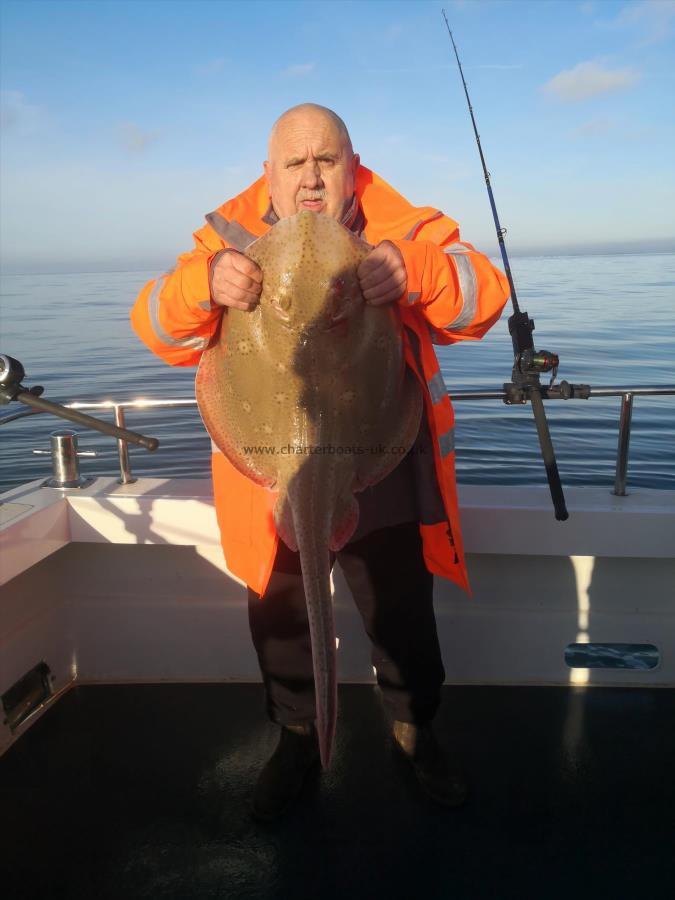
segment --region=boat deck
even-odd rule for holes
[[[671,897],[675,866],[675,690],[651,688],[447,686],[436,726],[441,742],[458,754],[472,787],[472,796],[461,810],[443,810],[421,795],[408,765],[394,753],[376,689],[367,685],[341,684],[337,748],[330,772],[311,778],[297,807],[277,825],[260,825],[251,819],[248,802],[257,771],[275,746],[277,729],[265,720],[260,684],[163,684],[155,685],[81,685],[70,690],[0,758],[1,867],[12,866],[2,880],[4,898],[229,898],[496,898],[582,898]]]

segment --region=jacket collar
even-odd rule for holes
[[[415,207],[375,173],[363,166],[359,166],[356,177],[354,201],[348,212],[355,216],[347,227],[373,244],[385,239],[413,239],[421,226],[430,220],[443,217],[439,210],[429,207]],[[244,229],[251,239],[262,236],[278,220],[270,205],[268,191],[264,176],[260,178],[240,194],[224,204],[206,218],[213,226],[235,224]],[[448,229],[456,224],[447,220]],[[215,230],[222,233],[220,226]]]
[[[340,224],[352,231],[360,235],[363,229],[365,219],[356,195],[355,193],[348,208],[340,220]],[[262,219],[263,222],[271,227],[279,221],[279,218],[274,210],[270,201],[267,209]]]

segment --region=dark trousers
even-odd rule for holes
[[[372,661],[386,706],[393,719],[422,725],[432,719],[440,702],[440,689],[445,677],[438,640],[433,605],[433,580],[424,563],[418,525],[413,522],[381,529],[347,545],[336,554],[372,643]],[[310,634],[298,553],[291,552],[281,541],[265,598],[249,589],[248,600],[250,627],[265,685],[268,715],[278,724],[298,724],[315,719],[315,699]]]

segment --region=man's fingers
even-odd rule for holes
[[[263,277],[261,269],[254,261],[239,252],[228,254],[231,268],[247,276],[258,284],[262,284]]]
[[[382,245],[378,245],[361,261],[359,268],[359,273],[363,272],[366,273],[379,266],[386,257],[387,256],[386,247]]]
[[[396,288],[383,295],[379,296],[371,300],[367,301],[368,305],[375,306],[383,305],[395,302],[401,297],[402,291]]]
[[[218,286],[225,288],[227,284],[253,294],[257,296],[261,293],[262,287],[261,281],[255,280],[249,275],[233,267],[226,269],[221,276],[219,272],[214,282]]]
[[[363,292],[381,283],[389,278],[394,272],[389,260],[385,260],[379,267],[371,272],[365,277],[360,279],[360,285]]]
[[[366,301],[368,305],[375,306],[396,302],[400,299],[403,293],[403,290],[401,286],[396,286],[383,294],[379,294],[373,298]]]
[[[244,311],[249,311],[253,310],[256,306],[258,302],[248,302],[236,300],[228,299],[227,303],[223,304],[230,308],[238,309]]]
[[[403,292],[406,280],[405,273],[396,271],[389,276],[389,277],[373,286],[362,290],[364,298],[368,301],[378,298],[383,295],[398,291],[396,296],[400,296]]]
[[[356,272],[362,287],[369,287],[381,279],[389,262],[387,255],[380,254],[376,248],[361,264]]]
[[[257,264],[237,251],[225,250],[220,253],[212,265],[211,276],[211,292],[214,302],[221,306],[230,307],[247,311],[253,309],[258,302],[262,287],[262,273]]]
[[[259,301],[258,294],[244,290],[238,287],[231,285],[226,285],[220,289],[215,288],[213,292],[214,299],[219,305],[232,307],[247,310],[251,309],[258,305]]]
[[[213,299],[218,305],[225,306],[232,306],[245,309],[253,308],[259,301],[260,285],[255,285],[255,290],[248,290],[230,282],[214,279],[211,290]],[[246,276],[238,276],[244,278]]]

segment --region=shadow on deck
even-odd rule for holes
[[[581,898],[672,897],[675,865],[675,691],[662,689],[523,687],[447,687],[436,727],[442,743],[457,751],[472,786],[472,797],[460,811],[437,808],[421,794],[407,765],[394,754],[376,690],[366,685],[341,685],[337,747],[331,771],[310,781],[297,808],[278,825],[259,825],[250,818],[249,801],[257,771],[276,745],[277,729],[264,719],[261,685],[160,685],[80,686],[66,694],[0,759],[1,867],[10,869],[1,881],[4,898],[232,898],[469,898]]]

